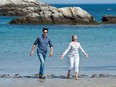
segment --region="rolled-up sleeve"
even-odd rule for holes
[[[50,39],[49,40],[48,42],[50,47],[53,47],[53,45]]]
[[[33,44],[36,45],[37,45],[39,41],[39,37],[38,37]]]

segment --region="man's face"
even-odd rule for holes
[[[44,37],[46,37],[48,32],[49,31],[45,30],[43,32]]]

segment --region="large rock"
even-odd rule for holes
[[[43,4],[43,3],[36,0],[0,0],[0,5],[3,5],[1,6],[12,4],[17,5],[21,4],[19,5],[32,5],[39,4]]]
[[[44,3],[34,0],[3,0],[1,1],[0,2],[1,2],[0,5],[0,16],[25,16],[30,13],[35,12],[40,12],[42,10],[47,9],[51,9],[53,8],[48,5],[49,4]]]
[[[39,24],[41,22],[37,19],[39,18],[27,17],[22,17],[20,18],[16,18],[9,23],[14,24]]]
[[[39,21],[37,22],[30,22],[33,24],[38,24],[36,23],[41,24],[97,24],[94,20],[93,18],[89,13],[82,9],[78,7],[67,7],[63,8],[55,8],[51,10],[52,9],[47,10],[43,10],[39,12],[32,12],[26,15],[26,17],[16,18],[18,19],[14,19],[9,23],[12,24],[22,24],[20,23],[25,24],[30,24],[29,20],[27,20],[27,18],[31,20],[30,21],[34,19],[37,19],[34,21]],[[24,21],[26,22],[21,22]]]
[[[79,7],[67,7],[63,8],[60,8],[61,11],[64,16],[64,17],[69,18],[75,18],[75,20],[81,20],[89,22],[91,18],[91,15],[84,10]],[[89,18],[90,18],[90,19],[89,20]]]
[[[103,16],[102,18],[102,22],[105,23],[112,23],[116,24],[116,16],[106,15],[108,16]]]
[[[84,10],[79,7],[71,7],[57,8],[49,5],[45,3],[39,2],[35,0],[3,0],[3,1],[0,5],[1,9],[0,7],[0,15],[9,16],[23,16],[23,17],[12,19],[14,20],[10,21],[10,24],[96,24],[96,23],[93,18],[88,12]]]

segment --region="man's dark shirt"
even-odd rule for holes
[[[49,37],[44,38],[44,36],[42,35],[38,37],[34,43],[34,45],[38,45],[38,52],[47,52],[47,49],[48,43],[50,47],[54,47],[53,46]]]

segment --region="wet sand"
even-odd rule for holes
[[[90,76],[86,75],[80,75],[79,80],[75,80],[75,77],[73,76],[69,79],[65,78],[67,77],[62,75],[58,76],[52,75],[48,75],[46,79],[39,79],[37,75],[33,76],[21,76],[17,74],[13,76],[8,75],[4,74],[4,76],[0,75],[0,87],[116,87],[116,76],[114,75],[110,75],[98,74],[100,75],[95,74]]]

